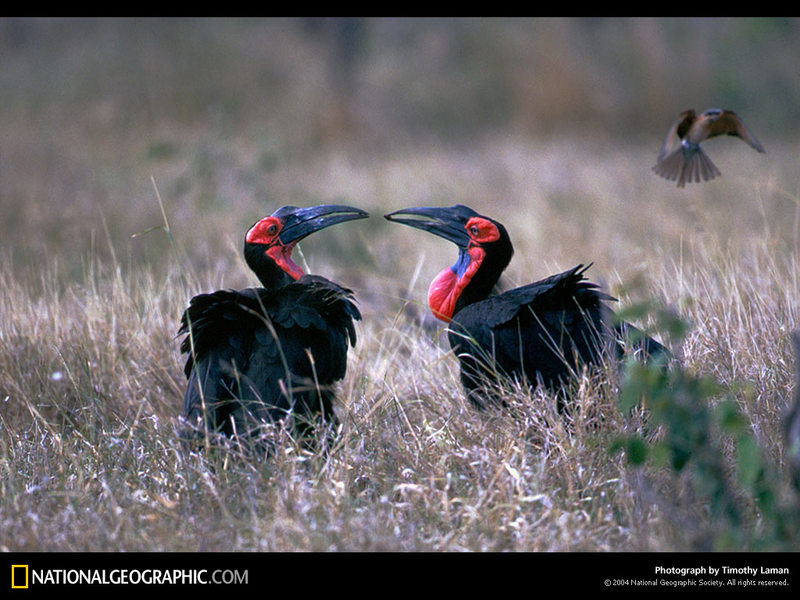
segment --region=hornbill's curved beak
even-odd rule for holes
[[[280,218],[283,224],[278,237],[283,244],[290,244],[301,240],[312,233],[336,224],[352,220],[367,218],[369,214],[364,210],[344,205],[325,204],[302,208],[291,206],[285,206],[274,212],[273,216]]]
[[[420,207],[403,209],[384,215],[387,220],[429,232],[452,242],[461,248],[466,248],[469,243],[470,239],[465,227],[467,219],[478,214],[466,207],[457,205],[452,207]],[[402,218],[397,215],[407,215],[414,218]]]

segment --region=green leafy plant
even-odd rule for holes
[[[707,507],[705,514],[709,531],[715,532],[710,544],[713,549],[785,550],[798,548],[798,533],[800,529],[800,497],[794,493],[786,493],[786,479],[760,448],[747,418],[734,398],[736,390],[721,384],[712,376],[692,373],[677,362],[652,361],[646,364],[631,359],[625,366],[620,387],[619,408],[625,414],[640,407],[647,412],[647,431],[617,438],[612,444],[611,451],[625,451],[628,464],[635,468],[649,467],[668,471],[677,476],[673,480],[674,485],[688,485],[691,496],[700,499]],[[667,329],[680,333],[689,331],[688,324],[673,316]]]

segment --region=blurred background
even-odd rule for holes
[[[0,550],[305,550],[358,549],[685,550],[698,534],[695,516],[711,512],[693,500],[715,476],[683,477],[697,489],[625,476],[620,461],[605,454],[606,442],[634,431],[639,420],[611,412],[614,385],[583,385],[568,427],[554,426],[549,402],[522,402],[510,420],[468,410],[458,389],[454,356],[424,302],[429,281],[456,258],[456,249],[442,239],[387,222],[381,215],[406,206],[466,204],[505,223],[517,250],[502,283],[517,286],[592,261],[588,276],[630,307],[664,307],[672,326],[655,330],[692,372],[712,376],[743,409],[765,455],[784,463],[780,415],[788,403],[796,372],[788,333],[800,325],[800,20],[783,18],[641,19],[605,18],[125,18],[2,18],[0,27]],[[185,383],[177,333],[180,314],[193,293],[257,284],[241,255],[243,235],[253,222],[285,204],[346,203],[371,211],[373,218],[333,227],[302,242],[293,257],[308,269],[354,289],[363,316],[338,405],[346,425],[344,452],[314,475],[315,465],[286,452],[275,468],[199,461],[178,452],[174,432]],[[730,137],[703,144],[723,176],[681,189],[651,172],[666,132],[681,111],[713,107],[735,110],[763,145],[765,155]],[[755,444],[737,458],[743,501],[763,480]],[[737,530],[771,531],[771,517],[748,503]],[[734,445],[711,428],[719,444],[733,455]],[[723,541],[737,539],[725,520]],[[663,488],[668,501],[649,508]]]
[[[192,263],[209,266],[219,255],[236,256],[243,228],[280,205],[341,200],[381,211],[416,203],[494,202],[547,182],[546,193],[558,203],[573,195],[575,165],[564,164],[564,155],[576,162],[625,154],[639,160],[621,187],[674,189],[649,171],[669,126],[682,109],[718,107],[736,110],[769,151],[778,143],[795,143],[800,119],[800,20],[784,18],[619,19],[615,18],[309,18],[250,19],[109,19],[3,18],[0,27],[0,252],[19,271],[56,256],[65,276],[78,276],[87,253],[103,257],[113,253],[124,268],[144,264],[157,269],[168,247],[165,235],[137,235],[163,223],[154,188],[162,197],[172,229]],[[511,181],[527,168],[540,174],[536,181]],[[715,160],[728,178],[734,174],[715,155]]]

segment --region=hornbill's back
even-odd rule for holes
[[[573,269],[464,307],[451,319],[448,336],[452,347],[457,348],[462,368],[462,382],[470,392],[497,373],[505,376],[522,373],[531,381],[553,388],[574,377],[583,364],[596,364],[599,360],[607,337],[604,333],[610,324],[611,314],[604,302],[612,299],[583,278],[584,266],[579,265]]]

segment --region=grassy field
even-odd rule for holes
[[[232,108],[242,73],[228,68],[249,51],[264,53],[295,37],[279,26],[265,38],[223,21],[211,41],[165,25],[138,48],[128,72],[130,40],[115,38],[120,26],[91,27],[85,41],[73,39],[69,57],[55,57],[49,45],[12,47],[1,77],[11,97],[0,113],[0,203],[0,551],[426,551],[666,551],[699,549],[708,530],[704,498],[685,498],[686,481],[652,466],[635,471],[609,449],[617,437],[644,431],[642,414],[622,415],[617,405],[621,377],[614,371],[580,382],[567,419],[556,416],[554,396],[509,388],[507,411],[478,413],[467,404],[458,382],[456,360],[424,304],[428,282],[455,259],[455,250],[441,240],[386,222],[381,215],[406,206],[464,203],[505,223],[517,249],[504,282],[519,285],[581,263],[594,262],[588,275],[618,297],[622,308],[649,301],[692,324],[685,337],[672,339],[651,315],[638,323],[669,344],[688,372],[713,376],[738,406],[765,457],[780,471],[785,462],[780,423],[796,383],[789,334],[800,322],[800,190],[797,172],[800,138],[762,126],[758,111],[745,117],[768,151],[762,156],[734,139],[709,141],[706,149],[724,175],[714,182],[678,189],[649,171],[671,118],[640,135],[585,134],[565,126],[563,133],[494,129],[445,143],[434,136],[350,136],[336,114],[310,126],[303,116],[326,114],[319,101],[294,113],[291,98],[272,97],[278,116],[245,93]],[[194,293],[255,284],[241,256],[242,237],[248,225],[281,205],[343,201],[370,211],[371,219],[327,230],[303,242],[297,254],[308,269],[354,289],[364,316],[336,409],[345,426],[338,446],[328,458],[306,454],[286,439],[274,460],[261,461],[230,452],[192,453],[181,447],[175,434],[185,384],[176,336],[181,311]],[[311,65],[296,88],[313,95],[318,55],[311,45],[289,54],[256,84],[266,87],[301,63]],[[226,94],[215,94],[196,69],[210,47],[221,62],[207,65]],[[189,48],[186,58],[164,59],[174,47]],[[379,80],[381,63],[375,60],[370,81]]]

